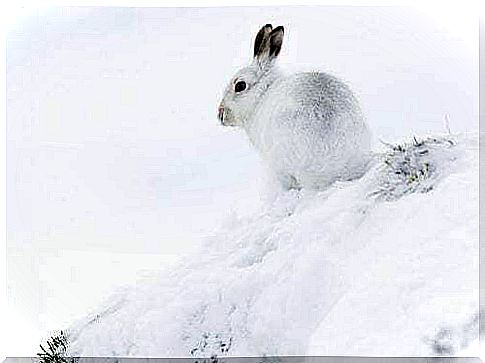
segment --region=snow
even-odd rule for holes
[[[422,180],[412,181],[418,184],[427,183],[426,189],[406,190],[390,199],[374,192],[396,172],[384,160],[397,159],[402,151],[391,150],[376,156],[373,166],[362,179],[337,183],[325,191],[277,191],[259,206],[240,214],[235,211],[202,245],[199,251],[190,255],[160,277],[146,280],[135,288],[124,290],[107,302],[106,307],[70,328],[71,354],[87,356],[101,355],[170,357],[199,356],[328,355],[383,355],[387,356],[457,354],[478,336],[478,139],[476,134],[440,137],[405,143],[399,150],[428,149],[428,153],[420,153],[434,172]]]

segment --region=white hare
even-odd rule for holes
[[[287,75],[280,71],[275,63],[283,43],[284,30],[281,25],[274,29],[268,24],[261,28],[255,39],[254,50],[254,59],[250,65],[238,71],[230,81],[219,107],[218,118],[224,126],[241,126],[248,135],[250,140],[285,188],[307,188],[316,189],[324,187],[337,180],[349,180],[360,176],[365,172],[370,156],[370,134],[357,100],[347,85],[333,76],[320,72],[305,72]]]

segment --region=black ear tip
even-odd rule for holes
[[[273,30],[274,33],[281,31],[283,34],[284,32],[284,28],[283,26],[279,26],[274,29]]]
[[[271,24],[267,24],[263,27],[272,28],[272,25]]]

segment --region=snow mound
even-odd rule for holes
[[[217,231],[208,237],[203,247],[164,275],[120,292],[110,298],[105,307],[69,329],[70,353],[77,356],[136,356],[155,357],[301,355],[425,355],[456,354],[478,335],[478,136],[474,134],[416,140],[396,146],[376,156],[369,171],[359,180],[336,183],[325,191],[313,192],[305,190],[281,192],[272,200],[248,215],[233,213]]]

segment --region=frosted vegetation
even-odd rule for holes
[[[104,307],[69,329],[70,355],[90,355],[196,357],[266,355],[456,355],[478,337],[478,141],[476,133],[411,140],[394,145],[376,156],[367,173],[358,180],[336,183],[324,191],[283,191],[270,187],[266,201],[250,213],[234,211],[216,231],[207,237],[199,251],[187,257],[173,269],[136,287],[121,290],[107,301]]]

